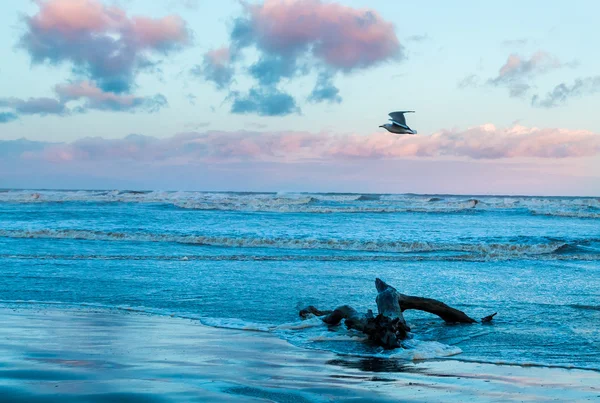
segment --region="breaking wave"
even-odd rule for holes
[[[531,240],[521,239],[520,243],[510,242],[480,243],[454,243],[414,242],[384,240],[320,239],[261,237],[237,237],[169,234],[115,232],[69,229],[58,230],[50,229],[41,229],[39,230],[0,230],[0,237],[8,238],[55,239],[100,241],[159,242],[167,242],[192,245],[233,248],[266,248],[290,250],[333,250],[338,251],[400,254],[433,253],[450,252],[473,255],[469,256],[457,256],[465,260],[486,258],[497,259],[520,258],[567,254],[571,259],[577,251],[597,258],[600,254],[594,252],[594,248],[584,248],[580,251],[580,246],[561,240]],[[324,256],[320,257],[304,256],[293,256],[299,259],[333,259],[338,260],[361,259],[368,260],[385,259],[394,260],[394,255],[378,256]],[[579,241],[585,244],[600,242],[600,240]],[[281,256],[272,257],[266,256],[264,260],[271,258],[282,260]],[[192,256],[185,256],[181,259],[199,258]],[[113,257],[105,256],[106,260]]]
[[[549,211],[531,210],[531,215],[553,216],[560,217],[579,218],[600,219],[600,212],[586,211]]]
[[[376,195],[366,194],[365,195],[361,195],[354,200],[359,201],[376,201],[380,200],[381,196],[380,195]]]
[[[576,254],[566,255],[556,254],[534,255],[500,255],[458,254],[453,255],[441,254],[419,255],[412,254],[392,255],[314,255],[310,254],[286,255],[227,254],[215,255],[96,255],[18,254],[1,254],[0,259],[31,260],[50,260],[83,261],[90,260],[113,261],[202,261],[240,261],[267,262],[271,261],[280,262],[302,262],[393,262],[426,261],[480,262],[517,259],[524,260],[571,261],[591,261],[600,260],[600,254]]]
[[[584,197],[536,197],[514,196],[479,196],[475,197],[448,195],[382,194],[285,193],[211,192],[123,191],[61,191],[5,190],[0,193],[0,203],[34,204],[55,203],[130,203],[165,205],[183,209],[255,212],[305,213],[464,213],[499,211],[546,216],[589,219],[600,219],[600,198]]]

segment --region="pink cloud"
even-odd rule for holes
[[[131,29],[133,33],[132,37],[134,37],[140,46],[145,48],[156,49],[167,48],[173,44],[187,44],[190,39],[185,22],[178,16],[172,15],[158,19],[153,19],[145,17],[134,17],[131,21]]]
[[[234,68],[231,64],[232,55],[229,47],[222,47],[217,49],[213,49],[205,53],[202,65],[195,66],[191,71],[193,75],[200,76],[204,76],[206,80],[214,82],[218,89],[222,89],[228,86],[231,82],[235,72]]]
[[[530,58],[525,58],[517,54],[511,54],[500,68],[497,77],[488,80],[488,84],[499,86],[503,86],[509,89],[509,93],[511,97],[519,97],[524,95],[530,90],[531,86],[530,81],[536,76],[547,72],[553,69],[560,68],[570,64],[563,64],[555,57],[546,52],[539,51],[532,54]],[[466,86],[469,83],[465,82]]]
[[[142,16],[129,17],[123,9],[115,6],[108,6],[98,0],[38,0],[39,11],[33,16],[26,18],[27,29],[20,42],[21,46],[29,52],[34,62],[39,63],[47,62],[56,63],[69,62],[88,78],[94,80],[102,89],[121,92],[129,90],[138,71],[151,64],[149,57],[152,53],[165,52],[179,48],[190,42],[190,34],[185,23],[180,17],[173,15],[155,19]]]
[[[385,62],[404,59],[403,48],[396,35],[393,23],[385,20],[375,10],[354,8],[336,3],[319,0],[266,0],[261,3],[248,3],[242,0],[243,14],[234,20],[228,46],[205,53],[202,64],[195,66],[191,71],[192,75],[200,76],[216,84],[217,88],[230,90],[228,99],[233,100],[231,112],[237,114],[253,113],[264,116],[283,116],[300,111],[295,98],[279,87],[281,81],[307,75],[312,71],[319,73],[314,88],[307,98],[312,103],[321,102],[340,103],[342,99],[339,89],[333,84],[336,73],[350,73],[357,70],[371,68]],[[245,93],[230,89],[235,72],[239,67],[257,81],[257,85]],[[240,66],[244,59],[241,55],[246,48],[254,48],[258,53],[258,60],[248,66]]]
[[[89,81],[82,81],[77,83],[59,84],[54,88],[63,103],[81,99],[85,100],[84,109],[92,109],[122,111],[133,111],[137,109],[142,109],[151,112],[155,111],[166,105],[167,102],[163,95],[157,95],[153,97],[141,97],[128,94],[122,94],[106,91],[98,87],[93,83]]]
[[[251,28],[248,35],[258,47],[269,53],[286,54],[310,50],[315,57],[333,68],[345,70],[369,66],[401,55],[402,48],[395,33],[393,23],[384,20],[376,11],[368,9],[357,9],[335,3],[326,3],[319,0],[266,0],[263,4],[245,5],[249,18],[248,22]]]
[[[214,65],[221,66],[225,66],[229,64],[231,59],[231,53],[229,47],[223,47],[215,49],[207,51],[206,56],[210,61]]]
[[[86,81],[81,82],[68,84],[60,84],[56,86],[56,91],[60,97],[67,100],[71,100],[83,98],[87,98],[94,101],[101,102],[112,102],[124,106],[129,106],[133,104],[136,96],[130,95],[122,95],[110,92],[106,92],[96,86],[92,82]]]
[[[561,67],[562,65],[560,61],[546,52],[538,51],[532,55],[529,59],[524,58],[516,54],[511,54],[504,65],[499,69],[499,77],[531,74],[537,72],[542,72],[549,69]]]
[[[39,12],[30,19],[29,24],[34,27],[43,31],[56,31],[60,32],[66,36],[72,37],[78,33],[97,32],[105,31],[111,29],[117,31],[127,20],[124,11],[116,7],[108,7],[97,1],[93,0],[41,0],[36,2],[40,8]]]
[[[45,150],[28,155],[29,158],[40,158],[53,161],[88,160],[137,160],[182,163],[232,161],[272,161],[286,162],[318,160],[323,161],[346,160],[386,160],[424,158],[450,158],[483,160],[536,158],[541,159],[552,159],[590,157],[600,155],[600,135],[582,130],[532,128],[517,126],[502,129],[489,124],[460,131],[441,131],[430,135],[398,136],[387,133],[376,133],[371,135],[294,132],[222,132],[218,131],[181,133],[169,138],[160,139],[143,136],[129,136],[123,139],[111,140],[92,138],[78,140],[72,143],[49,146]]]

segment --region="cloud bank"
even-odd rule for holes
[[[107,160],[123,160],[146,161],[169,164],[187,164],[196,162],[245,161],[277,161],[281,162],[341,160],[375,160],[444,157],[479,160],[489,160],[523,158],[536,158],[551,159],[589,157],[600,154],[600,135],[587,131],[580,130],[531,128],[520,126],[501,128],[488,124],[461,131],[444,130],[428,136],[398,136],[387,133],[379,133],[371,135],[294,132],[225,132],[217,131],[181,133],[169,138],[160,139],[141,135],[131,135],[121,139],[85,138],[69,143],[48,145],[42,149],[22,150],[12,157],[57,162]],[[0,148],[7,147],[8,142],[0,142]]]
[[[232,113],[255,113],[261,115],[285,115],[299,111],[295,99],[278,87],[283,80],[306,75],[315,70],[319,74],[314,88],[308,98],[310,102],[341,102],[339,91],[333,84],[333,77],[340,72],[346,74],[373,67],[387,61],[404,59],[404,51],[395,33],[393,24],[385,20],[375,11],[368,9],[357,9],[335,3],[324,2],[320,0],[266,0],[261,4],[251,4],[243,2],[243,14],[234,20],[228,45],[219,49],[209,51],[204,56],[203,63],[192,69],[192,73],[213,82],[219,89],[225,89],[231,84],[234,73],[240,69],[246,72],[259,84],[246,93],[231,90],[229,98],[233,100]],[[251,48],[258,52],[258,60],[247,66],[239,66],[244,59],[243,50]],[[278,109],[273,106],[274,99],[284,100],[286,106]]]

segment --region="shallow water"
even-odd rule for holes
[[[362,310],[375,308],[374,277],[380,277],[405,293],[442,299],[477,318],[498,311],[493,325],[447,326],[433,316],[406,312],[415,333],[411,353],[393,352],[406,359],[453,355],[451,359],[600,369],[600,199],[592,198],[494,197],[431,195],[284,194],[171,192],[41,191],[0,191],[0,301],[110,306],[200,319],[204,324],[273,332],[296,345],[350,354],[387,355],[360,342],[360,336],[341,329],[330,331],[317,320],[299,324],[298,309],[311,304],[326,310],[345,303]]]
[[[349,357],[312,349],[297,348],[267,333],[210,328],[192,320],[95,308],[71,308],[28,305],[8,309],[0,303],[0,402],[248,402],[424,402],[460,402],[553,401],[586,402],[598,400],[600,373],[592,371],[507,366],[449,361],[426,361],[412,362],[376,357]]]

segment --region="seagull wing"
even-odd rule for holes
[[[394,126],[395,125],[401,127],[405,129],[410,130],[410,128],[404,123],[405,124],[401,123],[400,123],[392,119],[390,119]]]
[[[395,123],[402,125],[406,125],[406,121],[404,115],[404,113],[414,113],[414,111],[395,111],[397,112],[393,112],[389,113],[389,115]]]

